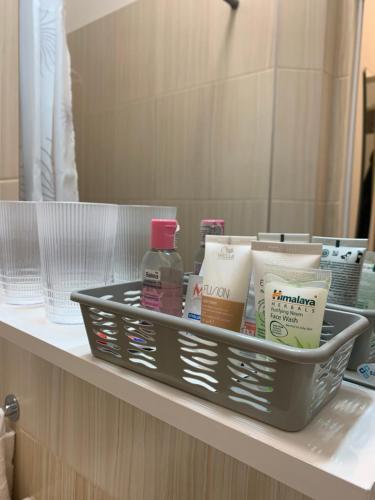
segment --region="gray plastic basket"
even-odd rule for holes
[[[366,330],[368,322],[364,317],[327,309],[325,319],[329,324],[322,334],[322,345],[315,349],[299,349],[243,335],[226,330],[140,308],[140,282],[134,282],[73,293],[72,300],[80,303],[92,352],[97,357],[145,375],[235,411],[288,431],[297,431],[303,428],[335,394],[339,388],[348,362],[355,338]]]
[[[348,365],[348,370],[356,370],[359,365],[366,363],[375,363],[375,310],[357,308],[332,304],[328,304],[329,308],[353,314],[361,315],[367,318],[369,322],[367,330],[365,333],[356,339],[354,346]]]

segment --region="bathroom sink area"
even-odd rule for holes
[[[92,356],[83,325],[58,325],[48,322],[41,307],[16,307],[3,304],[0,310],[0,337],[16,346],[33,354],[125,402],[244,463],[280,482],[312,498],[331,500],[332,490],[340,500],[363,500],[372,498],[375,480],[374,454],[375,444],[375,392],[345,381],[337,395],[303,431],[295,433],[284,432],[135,373],[99,360]]]

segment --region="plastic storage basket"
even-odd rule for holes
[[[333,309],[353,314],[361,315],[367,318],[369,322],[367,330],[363,335],[356,339],[354,346],[348,365],[348,370],[356,370],[358,366],[364,363],[375,363],[375,310],[355,308],[333,304],[329,304],[329,307]]]
[[[348,362],[355,338],[367,328],[368,322],[364,317],[327,309],[325,319],[331,325],[322,335],[322,344],[319,348],[306,350],[281,345],[195,322],[174,317],[140,308],[140,282],[133,282],[72,293],[72,300],[80,303],[92,352],[97,357],[155,379],[235,411],[289,431],[297,431],[303,428],[336,393],[339,388]]]

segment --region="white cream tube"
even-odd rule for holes
[[[257,241],[252,243],[253,266],[256,309],[256,336],[265,339],[265,314],[264,291],[264,275],[266,270],[266,266],[275,265],[287,266],[296,268],[313,269],[319,267],[322,244],[316,244],[264,242]]]
[[[202,297],[201,322],[238,332],[240,331],[245,304],[247,297],[251,271],[251,244],[257,237],[225,236],[207,235],[205,252]]]
[[[356,305],[362,268],[368,244],[368,239],[333,238],[313,236],[312,241],[323,244],[320,268],[332,271],[332,282],[328,298],[329,303],[355,307]]]

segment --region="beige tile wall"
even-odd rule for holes
[[[347,139],[351,83],[350,79],[354,45],[356,0],[281,0],[281,7],[278,44],[274,141],[274,153],[271,196],[270,230],[275,231],[292,231],[341,236],[343,192],[347,153]]]
[[[240,8],[234,13],[222,0],[140,0],[70,34],[69,41],[74,72],[74,113],[77,138],[77,160],[80,177],[81,200],[177,205],[181,228],[180,247],[187,269],[191,268],[192,256],[198,245],[198,225],[201,218],[218,216],[226,218],[228,233],[248,234],[266,230],[328,233],[331,227],[337,232],[340,227],[347,133],[350,79],[356,0],[241,0]]]
[[[4,340],[0,340],[0,402],[6,393],[13,392],[18,396],[21,407],[21,415],[16,429],[15,489],[14,500],[19,500],[32,495],[38,500],[308,500],[308,498],[149,415],[76,378]]]
[[[81,200],[172,204],[178,206],[181,227],[180,247],[188,269],[192,266],[192,256],[199,244],[199,222],[200,218],[220,216],[226,219],[228,232],[244,234],[266,229],[271,158],[272,121],[276,16],[276,2],[272,0],[242,0],[240,9],[234,14],[225,2],[217,0],[141,0],[68,35],[74,73],[74,111],[77,139],[77,160],[80,178]]]
[[[0,0],[0,200],[3,199],[9,200],[18,199],[18,148],[18,40],[18,2],[13,0]]]

